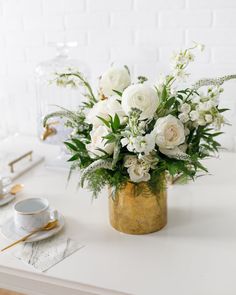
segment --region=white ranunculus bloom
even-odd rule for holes
[[[99,84],[100,89],[102,93],[105,97],[109,97],[115,94],[114,90],[121,92],[127,87],[131,84],[131,80],[130,75],[125,67],[116,67],[112,66],[102,75]]]
[[[107,100],[107,109],[110,115],[113,117],[114,117],[116,113],[119,117],[122,122],[125,116],[126,116],[125,112],[124,112],[120,102],[118,100],[121,98],[119,97],[115,95],[116,96],[113,96],[108,99]]]
[[[130,180],[137,183],[144,181],[149,181],[150,179],[150,175],[147,171],[141,164],[136,164],[138,165],[133,165],[128,168],[127,170],[129,174]]]
[[[93,128],[97,128],[98,126],[103,125],[103,122],[97,117],[105,118],[103,119],[108,119],[109,117],[107,107],[107,100],[101,100],[93,106],[93,107],[88,113],[86,117],[86,122],[93,125]]]
[[[122,121],[125,115],[125,114],[120,103],[118,102],[117,97],[118,96],[113,96],[108,99],[102,100],[96,103],[86,116],[86,122],[93,125],[93,129],[104,124],[98,117],[100,117],[104,119],[109,119],[109,115],[113,117],[114,117],[116,113],[119,117],[121,121]]]
[[[96,149],[99,149],[97,148],[104,150],[106,153],[111,154],[113,153],[114,149],[114,143],[110,143],[106,144],[105,145],[106,141],[103,137],[107,135],[109,132],[105,126],[100,126],[90,132],[91,139],[91,143],[90,143],[86,145],[86,149],[91,153],[91,157],[102,156],[105,154],[101,151]]]
[[[151,87],[147,85],[143,84],[134,84],[136,85],[132,85],[125,89],[122,96],[122,105],[124,112],[128,115],[132,108],[136,108],[140,110],[142,112],[140,116],[141,120],[149,118],[152,118],[157,109],[157,108],[159,104],[159,99],[155,90]]]
[[[158,119],[155,125],[154,129],[156,133],[156,144],[161,148],[171,149],[181,144],[185,141],[185,134],[184,127],[182,122],[172,115],[169,115]]]

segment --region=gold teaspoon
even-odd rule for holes
[[[5,197],[6,195],[10,193],[10,194],[15,195],[19,192],[23,190],[24,186],[25,185],[20,184],[16,184],[14,185],[13,185],[9,192],[4,194],[2,194],[0,195],[0,199]]]
[[[40,231],[49,231],[57,227],[58,225],[58,220],[55,220],[51,221],[43,227],[36,230],[25,236],[11,244],[1,250],[0,252],[2,252],[21,242],[24,242],[25,241],[34,234]]]

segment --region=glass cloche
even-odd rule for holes
[[[83,62],[70,57],[68,53],[70,48],[78,46],[76,42],[71,42],[67,43],[62,42],[49,45],[56,47],[57,53],[55,57],[50,60],[42,62],[37,66],[35,71],[36,77],[37,114],[38,137],[44,142],[50,144],[59,145],[61,148],[61,154],[48,165],[60,168],[64,168],[66,154],[62,142],[68,138],[70,131],[68,128],[64,128],[64,121],[60,118],[55,118],[48,122],[46,128],[43,128],[42,124],[43,118],[48,114],[60,110],[59,106],[67,109],[74,110],[77,108],[81,101],[82,97],[78,89],[60,87],[55,84],[55,74],[58,73],[66,72],[69,68],[77,70],[83,73],[87,78],[89,74],[87,65]]]

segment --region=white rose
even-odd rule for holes
[[[113,67],[113,66],[107,70],[101,77],[99,84],[100,89],[103,94],[107,97],[108,97],[115,94],[114,90],[121,92],[127,87],[131,84],[131,79],[129,74],[126,68],[124,67]]]
[[[169,115],[158,119],[154,128],[154,129],[156,133],[156,144],[161,148],[171,149],[179,145],[185,141],[185,132],[184,127],[182,122],[172,115]]]
[[[127,168],[137,164],[138,160],[136,156],[132,155],[127,155],[126,157],[125,155],[124,162],[124,167],[128,167]]]
[[[159,104],[159,99],[156,92],[152,87],[142,84],[135,84],[137,85],[132,85],[125,89],[122,96],[122,105],[123,109],[127,115],[128,115],[132,108],[136,108],[142,111],[140,118],[141,120],[149,118],[152,118],[157,109],[157,108]]]
[[[97,150],[98,148],[104,150],[106,153],[111,154],[113,153],[114,149],[114,143],[110,143],[106,144],[105,145],[106,141],[103,137],[107,135],[109,132],[105,126],[100,126],[90,132],[91,139],[91,143],[90,143],[86,145],[86,149],[91,153],[91,157],[101,156],[105,156],[104,155],[103,151]]]
[[[120,103],[118,102],[117,97],[118,96],[113,96],[108,99],[102,100],[95,104],[91,110],[88,113],[86,117],[86,122],[93,125],[94,129],[95,128],[104,124],[98,117],[100,117],[104,119],[109,119],[109,115],[113,117],[116,113],[118,115],[121,121],[122,121],[125,115],[125,114]]]
[[[140,183],[138,182],[146,181],[150,180],[150,175],[147,171],[141,164],[136,164],[138,165],[133,165],[128,168],[127,170],[129,174],[130,180],[133,182]]]

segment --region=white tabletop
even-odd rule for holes
[[[168,224],[164,229],[159,232],[147,235],[137,236],[122,234],[111,228],[108,218],[107,194],[105,190],[100,198],[91,202],[91,194],[84,190],[76,190],[76,182],[80,177],[75,175],[68,187],[66,187],[67,172],[63,171],[48,170],[42,165],[21,177],[18,181],[25,184],[25,189],[20,198],[36,196],[45,196],[53,206],[63,213],[66,219],[66,229],[68,236],[82,242],[86,246],[52,268],[44,274],[39,273],[15,258],[10,251],[0,254],[0,286],[33,295],[54,294],[82,295],[97,294],[169,295],[173,294],[178,295],[236,295],[236,289],[236,154],[228,153],[222,153],[219,159],[208,160],[207,164],[212,175],[199,178],[196,182],[185,185],[177,185],[169,188],[168,197],[169,201]],[[51,156],[57,152],[54,147],[40,144],[31,138],[18,137],[7,141],[1,144],[0,151],[12,148],[24,151],[26,146],[46,155]],[[0,245],[4,246],[8,244],[7,240],[0,236]]]

